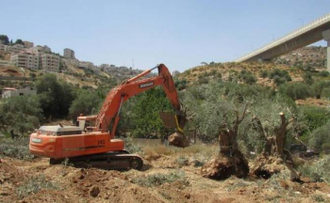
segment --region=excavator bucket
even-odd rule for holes
[[[183,129],[187,122],[187,120],[185,116],[184,115],[180,115],[172,113],[164,112],[159,112],[161,120],[162,118],[163,125],[167,128],[178,128]]]

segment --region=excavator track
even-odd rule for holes
[[[141,170],[143,166],[143,161],[141,157],[139,155],[135,154],[129,154],[128,152],[123,150],[124,151],[114,152],[109,152],[100,154],[96,154],[83,156],[68,158],[68,163],[73,165],[74,167],[81,168],[97,168],[107,170],[131,170],[129,169]],[[62,160],[58,160],[50,159],[50,164],[54,164],[63,163],[63,158]]]

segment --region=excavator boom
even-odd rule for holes
[[[168,69],[163,63],[151,69],[147,70],[132,78],[124,82],[120,85],[110,91],[106,98],[98,115],[96,119],[96,131],[100,131],[104,132],[108,131],[110,125],[111,138],[115,137],[115,131],[119,121],[119,115],[122,105],[130,98],[145,91],[155,87],[156,86],[162,86],[176,113],[176,117],[172,118],[178,120],[178,125],[175,126],[178,131],[181,131],[184,126],[185,114],[182,110],[182,107],[174,84],[173,79]],[[141,79],[141,78],[149,73],[158,67],[158,76],[152,77],[153,78]]]
[[[182,108],[171,74],[164,64],[160,64],[154,68],[143,72],[119,85],[110,91],[106,98],[98,115],[96,116],[79,116],[77,119],[79,126],[65,126],[61,125],[55,126],[42,126],[35,132],[31,134],[29,147],[30,153],[36,156],[49,157],[51,164],[60,163],[64,158],[68,158],[73,165],[79,167],[96,167],[106,169],[121,169],[128,168],[141,169],[143,165],[142,158],[137,155],[128,153],[124,148],[124,144],[123,140],[115,139],[115,133],[119,120],[119,116],[122,105],[130,98],[147,90],[157,86],[162,86],[176,113],[171,119],[171,115],[166,114],[167,121],[172,119],[172,125],[165,125],[168,127],[174,127],[181,133],[186,121],[185,117],[185,113]],[[158,67],[158,75],[150,78],[142,78]]]

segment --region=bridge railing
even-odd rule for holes
[[[257,55],[267,50],[275,47],[298,36],[312,29],[328,22],[330,22],[330,12],[322,17],[316,20],[315,20],[308,24],[302,27],[297,29],[286,35],[270,43],[265,45],[249,54],[243,56],[236,60],[236,62],[240,62],[247,59]]]

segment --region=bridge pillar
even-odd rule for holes
[[[322,33],[324,40],[328,41],[327,42],[327,71],[330,72],[330,29],[328,30],[327,30]]]

